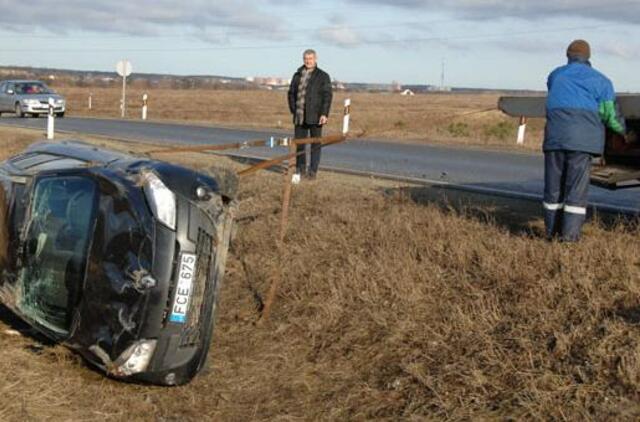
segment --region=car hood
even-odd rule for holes
[[[17,97],[19,100],[34,99],[43,102],[48,102],[49,98],[53,98],[55,100],[64,99],[61,95],[55,94],[18,94]]]

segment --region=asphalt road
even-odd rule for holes
[[[531,199],[541,199],[543,184],[543,160],[540,154],[496,151],[364,140],[354,140],[347,143],[329,147],[323,150],[322,166],[339,170],[369,173],[441,184],[450,184],[463,189],[479,192],[485,192]],[[283,136],[283,132],[255,131],[175,124],[134,121],[67,117],[63,119],[56,119],[56,131],[106,136],[120,139],[187,144],[219,144],[266,138],[270,136]],[[603,210],[612,209],[630,213],[640,214],[640,188],[613,191],[592,187],[589,202]],[[0,119],[0,124],[46,129],[46,118],[19,119],[5,116]],[[287,153],[284,148],[258,148],[239,152],[244,155],[266,157]],[[82,139],[77,135],[59,134],[58,139]]]

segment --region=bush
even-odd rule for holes
[[[470,129],[468,124],[461,122],[451,122],[447,128],[448,133],[455,137],[470,137]]]
[[[517,128],[512,122],[502,121],[484,128],[484,132],[485,138],[493,138],[501,140],[505,140],[511,137],[515,136]]]
[[[406,127],[407,126],[406,122],[402,120],[399,120],[394,123],[394,128],[398,129],[402,129]]]

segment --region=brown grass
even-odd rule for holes
[[[185,388],[162,388],[123,384],[104,378],[63,347],[41,344],[34,338],[7,334],[9,316],[1,318],[0,420],[266,420],[459,419],[636,420],[640,415],[639,395],[640,381],[640,260],[640,229],[621,224],[608,227],[595,223],[588,225],[584,241],[576,245],[547,243],[536,235],[540,225],[535,215],[518,228],[498,217],[497,206],[465,211],[430,201],[418,201],[420,189],[324,173],[317,182],[302,184],[295,190],[283,283],[270,324],[257,328],[257,295],[264,294],[275,267],[274,250],[279,218],[277,213],[281,192],[281,177],[267,171],[242,182],[239,229],[231,251],[208,369]],[[197,166],[209,165],[199,156],[186,154],[174,157],[176,161]]]
[[[5,188],[3,184],[0,184],[0,267],[3,268],[6,266],[8,258],[9,244],[9,223],[7,220],[7,210],[8,210],[6,198]]]
[[[368,138],[404,140],[419,142],[434,142],[458,145],[472,145],[516,148],[515,141],[518,122],[497,111],[498,94],[432,94],[409,97],[388,93],[336,93],[329,130],[339,131],[342,123],[343,102],[346,97],[352,97],[353,103],[354,131],[366,130]],[[133,88],[128,91],[129,117],[140,118],[143,92],[149,92],[149,118],[156,120],[184,121],[238,127],[291,129],[291,117],[288,111],[286,93],[281,91],[229,91],[160,89],[144,90]],[[120,90],[116,88],[91,88],[63,87],[58,90],[68,97],[70,114],[82,116],[119,117]],[[526,149],[539,149],[541,144],[543,122],[535,119],[530,125]],[[89,92],[93,94],[93,110],[89,112],[87,105]]]

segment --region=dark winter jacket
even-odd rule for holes
[[[618,117],[615,100],[615,92],[611,81],[602,74],[591,67],[589,61],[573,60],[566,65],[558,68],[551,73],[548,79],[547,120],[543,147],[544,151],[565,150],[583,152],[598,155],[603,154],[605,139],[605,126],[617,133],[624,134],[624,122]]]
[[[330,76],[320,68],[316,68],[311,75],[307,87],[305,101],[305,124],[318,125],[321,116],[329,116],[332,100],[332,88]],[[289,108],[295,119],[297,95],[301,77],[301,73],[304,67],[300,67],[293,76],[288,93],[288,100]]]

